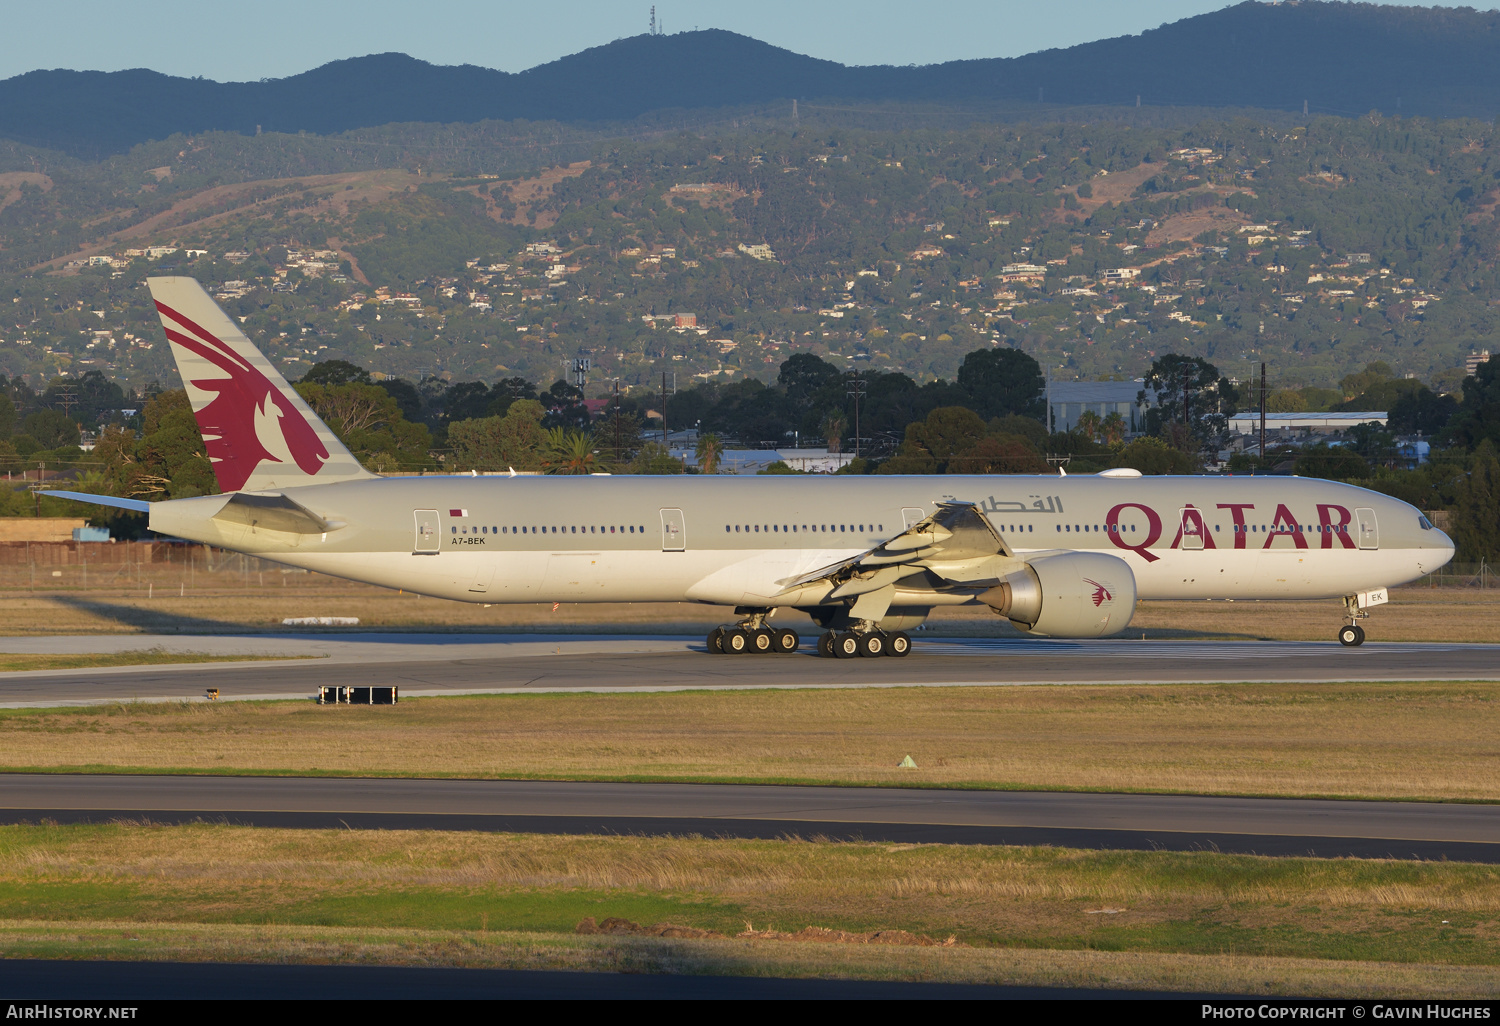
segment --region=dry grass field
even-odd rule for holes
[[[96,633],[253,633],[280,629],[284,617],[351,616],[360,618],[360,630],[408,631],[697,634],[735,618],[729,608],[688,604],[588,604],[488,606],[422,597],[310,575],[286,575],[276,572],[195,574],[191,585],[179,570],[150,587],[110,579],[96,569],[92,586],[29,588],[21,584],[0,590],[0,636]],[[1215,602],[1145,602],[1139,606],[1127,636],[1162,639],[1329,640],[1342,619],[1340,602]],[[1365,625],[1372,641],[1500,642],[1500,590],[1414,587],[1393,591],[1391,604],[1377,608]],[[938,635],[1015,636],[1017,632],[986,609],[938,609],[928,627]],[[809,635],[816,629],[809,619],[790,610],[777,619]]]
[[[0,957],[264,960],[847,977],[1335,996],[1494,996],[1500,993],[1500,868],[1464,864],[1262,858],[1211,853],[1107,852],[966,846],[370,831],[305,831],[126,823],[94,827],[14,826],[0,828]],[[902,930],[952,946],[873,943],[800,943],[766,938],[812,926],[859,933]],[[708,937],[578,936],[571,932],[584,917],[675,924]]]
[[[303,702],[131,705],[0,711],[0,770],[203,772],[814,783],[1500,801],[1500,683],[1427,683],[954,688],[515,695],[408,700],[395,707],[322,707]],[[897,769],[904,755],[912,755],[918,769]]]

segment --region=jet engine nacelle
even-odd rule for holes
[[[1125,560],[1104,553],[1073,552],[1035,558],[1023,569],[1006,577],[1000,585],[982,594],[979,598],[1021,630],[1044,636],[1078,638],[1107,636],[1123,630],[1132,618],[1136,602],[1136,585],[1133,573]]]

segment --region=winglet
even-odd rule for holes
[[[263,490],[375,477],[367,472],[195,279],[184,277],[157,277],[146,279],[222,491]]]

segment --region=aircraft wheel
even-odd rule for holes
[[[716,627],[707,635],[707,649],[709,654],[724,654],[723,641],[725,630],[721,627]]]
[[[727,654],[742,654],[751,650],[751,638],[745,630],[738,628],[733,628],[723,633],[722,642],[722,651]]]
[[[896,632],[887,637],[886,655],[894,657],[904,657],[910,652],[912,643],[908,635],[903,632]]]
[[[1364,633],[1362,629],[1356,625],[1346,625],[1341,627],[1337,635],[1339,643],[1346,647],[1354,647],[1359,645],[1363,642]]]
[[[756,654],[762,654],[775,651],[776,640],[774,630],[767,628],[761,628],[748,632],[752,651]]]
[[[818,655],[822,657],[835,657],[834,646],[835,634],[830,631],[819,635],[816,645]]]
[[[835,656],[841,658],[851,658],[860,655],[860,639],[852,633],[841,633],[834,636],[832,646]]]
[[[1357,632],[1357,638],[1356,645],[1361,645],[1364,643],[1366,635],[1364,629],[1356,624],[1355,629]]]
[[[795,631],[788,629],[783,629],[774,631],[774,644],[773,651],[780,653],[792,653],[798,649],[800,642],[800,637]]]
[[[886,644],[883,636],[875,632],[871,632],[860,636],[859,641],[859,655],[866,657],[878,657],[884,654],[886,650]]]

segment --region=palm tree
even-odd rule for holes
[[[1075,424],[1075,429],[1092,441],[1097,440],[1101,432],[1102,420],[1094,410],[1084,410],[1079,416]]]
[[[841,451],[841,440],[847,425],[847,420],[842,412],[835,411],[828,413],[821,426],[827,440],[828,452],[837,453]]]
[[[554,427],[547,435],[543,468],[547,474],[571,475],[586,475],[600,470],[600,461],[595,450],[592,436],[580,431]]]
[[[696,448],[696,452],[700,473],[707,474],[716,474],[722,457],[723,447],[721,440],[715,433],[706,433],[699,436]]]

